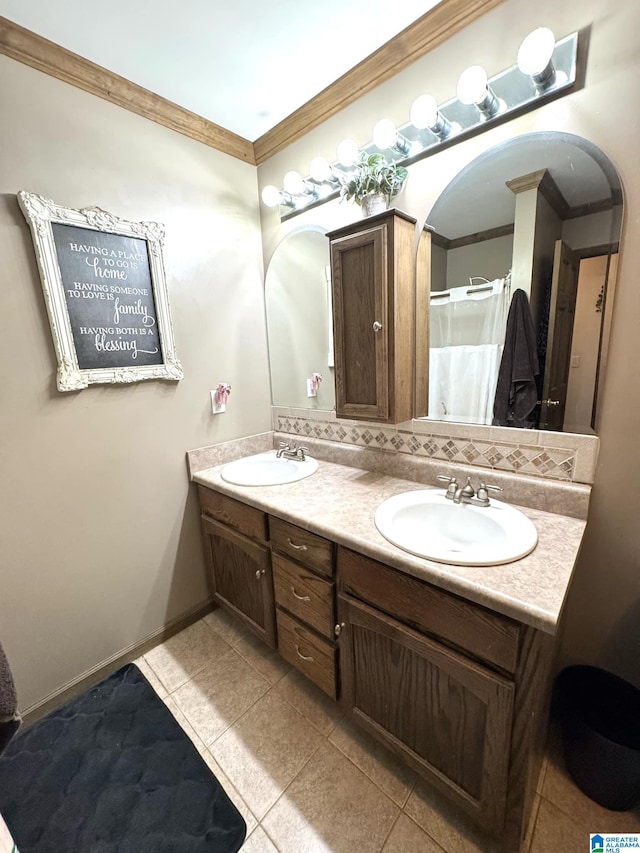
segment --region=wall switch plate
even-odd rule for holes
[[[317,389],[313,386],[313,382],[310,377],[307,381],[307,397],[317,397]]]
[[[226,412],[226,405],[217,402],[216,390],[210,391],[211,402],[211,406],[212,414],[217,414]]]
[[[580,366],[580,355],[574,355],[572,356],[571,357],[571,366],[572,368],[576,368]]]

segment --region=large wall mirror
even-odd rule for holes
[[[537,404],[526,425],[535,428],[591,434],[598,426],[598,402],[606,363],[622,216],[622,194],[618,173],[603,152],[587,140],[570,134],[549,132],[519,136],[484,153],[459,173],[438,199],[426,222],[432,231],[429,372],[429,418],[463,423],[494,424],[494,402],[510,302],[518,288],[527,294],[535,331],[535,348],[539,364]]]
[[[324,228],[310,225],[292,231],[277,246],[268,267],[265,280],[265,297],[273,405],[302,408],[332,410],[335,405],[331,324],[329,242]],[[314,397],[308,397],[308,381],[314,374],[320,374],[322,378]]]

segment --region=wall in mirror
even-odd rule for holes
[[[610,328],[622,214],[622,193],[618,173],[603,152],[585,139],[566,133],[544,132],[519,136],[485,152],[459,173],[439,197],[426,221],[432,232],[429,374],[429,419],[466,423],[507,425],[590,434],[597,430],[599,394],[604,377]],[[506,327],[512,299],[518,289],[527,294],[533,331],[527,354],[535,380],[535,405],[524,420],[496,418],[495,392],[510,355],[514,326]]]
[[[332,410],[335,405],[335,398],[330,293],[330,269],[329,242],[324,228],[311,225],[292,231],[277,245],[268,267],[265,280],[265,297],[273,405],[311,409]],[[309,380],[318,373],[321,377],[314,397],[309,395]]]

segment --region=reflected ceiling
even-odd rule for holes
[[[506,181],[546,168],[571,208],[610,198],[612,186],[619,189],[618,180],[602,157],[598,149],[585,140],[566,134],[554,133],[548,144],[544,144],[546,134],[527,135],[510,141],[505,145],[502,155],[498,157],[494,148],[474,161],[474,182],[464,180],[466,169],[462,171],[446,190],[446,205],[436,204],[428,221],[441,236],[451,239],[463,237],[480,229],[485,230],[503,226],[514,221],[515,194],[506,186]]]

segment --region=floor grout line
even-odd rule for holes
[[[275,841],[269,834],[266,828],[261,824],[263,823],[259,823],[258,825],[262,830],[269,840],[271,842],[278,853],[281,853],[280,849],[275,842]]]
[[[403,813],[402,809],[400,809],[395,819],[392,824],[392,825],[384,839],[378,853],[382,853],[382,852],[390,837],[401,816]]]
[[[282,798],[298,776],[299,776],[307,765],[318,752],[322,746],[322,740],[309,756],[282,791],[274,802],[264,814],[260,821],[260,826],[272,810]],[[266,833],[266,829],[263,826],[263,828]]]
[[[221,732],[212,740],[210,744],[206,744],[208,748],[219,740],[227,731],[238,723],[263,699],[270,693],[274,686],[269,684],[263,676],[262,677],[268,685],[268,689],[253,702]]]
[[[327,737],[329,743],[333,746],[354,766],[370,781],[397,807],[403,812],[417,781],[414,770],[414,778],[411,784],[403,805],[399,805],[393,799],[372,776],[355,762],[339,745],[329,740],[331,732]],[[376,758],[375,760],[384,767],[384,765]],[[332,732],[338,727],[336,726]]]

